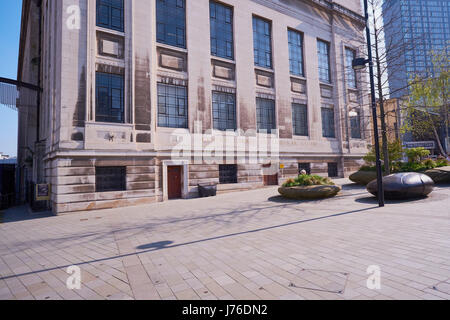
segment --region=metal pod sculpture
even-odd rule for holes
[[[383,182],[385,197],[386,199],[397,200],[408,199],[422,197],[429,195],[434,190],[434,182],[429,176],[419,173],[399,173],[384,177]],[[377,196],[377,179],[368,184],[367,189],[373,195]]]

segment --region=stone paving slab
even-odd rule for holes
[[[57,217],[47,213],[31,215],[25,206],[6,210],[0,224],[0,299],[23,299],[58,300],[104,299],[117,300],[140,299],[170,300],[179,299],[223,300],[230,299],[309,299],[313,300],[326,299],[450,299],[450,186],[438,186],[430,197],[409,202],[389,201],[385,208],[377,208],[376,201],[361,187],[347,184],[348,180],[339,180],[345,187],[337,198],[320,201],[290,201],[278,197],[276,188],[221,194],[214,198],[171,201],[138,207],[76,213]],[[69,290],[66,285],[68,277],[67,268],[74,265],[81,269],[81,290]],[[368,266],[379,266],[381,273],[381,290],[372,290],[367,287]]]

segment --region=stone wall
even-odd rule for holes
[[[157,174],[158,172],[155,159],[148,160],[141,158],[78,158],[76,159],[57,159],[49,162],[50,166],[47,169],[47,177],[52,186],[52,206],[54,211],[59,214],[69,212],[112,208],[125,206],[151,203],[159,200],[161,196],[161,192],[157,189]],[[96,193],[95,178],[95,170],[96,166],[100,167],[111,166],[121,166],[126,167],[126,191],[108,192]]]

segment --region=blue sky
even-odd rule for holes
[[[22,0],[0,0],[0,31],[0,41],[1,45],[0,54],[0,77],[17,79],[17,67],[20,26]],[[0,104],[0,152],[13,156],[17,155],[17,112]]]

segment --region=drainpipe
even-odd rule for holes
[[[42,43],[41,45],[42,39],[42,0],[38,0],[37,5],[39,9],[39,29],[38,34],[39,32],[38,39],[38,59],[39,57],[38,64],[38,82],[37,86],[41,89],[41,76],[42,54]],[[41,91],[38,91],[37,96],[37,118],[36,116],[37,121],[36,130],[36,143],[40,143],[40,123],[41,95]]]

